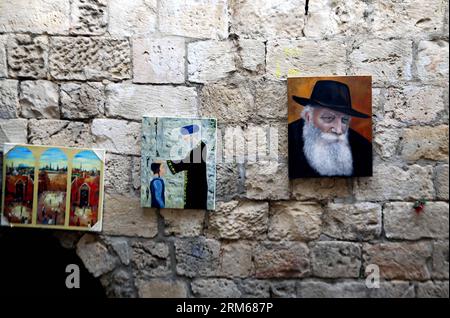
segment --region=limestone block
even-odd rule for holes
[[[139,37],[140,36],[146,36],[156,31],[157,23],[157,0],[129,0],[125,1],[121,0],[109,0],[109,20],[108,29],[110,34],[114,36],[126,37],[133,36]]]
[[[54,79],[61,80],[101,80],[105,79],[113,81],[117,81],[127,79],[131,77],[131,51],[129,42],[125,39],[105,37],[53,37],[51,40],[51,45],[49,65],[50,74]]]
[[[133,82],[138,83],[183,83],[185,80],[185,39],[174,37],[161,37],[163,38],[150,37],[152,38],[138,39],[133,40]]]
[[[228,27],[229,21],[227,0],[185,0],[181,1],[175,0],[162,0],[160,3],[159,13],[160,31],[167,34],[177,35],[186,37],[195,38],[224,39],[228,38]]]
[[[25,81],[21,82],[20,99],[21,115],[26,118],[60,118],[59,99],[59,90],[57,85],[49,81],[41,80],[35,81]]]

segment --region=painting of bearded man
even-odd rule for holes
[[[289,146],[289,175],[291,179],[315,177],[332,177],[336,176],[345,177],[372,176],[372,146],[371,141],[372,135],[371,112],[371,78],[367,76],[347,76],[349,77],[293,78],[288,79],[289,109],[289,126],[288,130]]]

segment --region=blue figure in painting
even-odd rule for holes
[[[207,197],[208,193],[207,172],[206,163],[207,153],[207,149],[206,145],[201,138],[200,128],[198,125],[193,124],[181,128],[180,132],[185,143],[193,146],[184,159],[180,161],[168,160],[167,164],[173,175],[182,171],[186,171],[185,179],[184,200],[185,202],[184,209],[207,209]]]
[[[164,181],[161,177],[164,173],[164,166],[160,163],[151,163],[151,169],[154,175],[154,176],[150,184],[151,200],[151,208],[165,208],[165,185]]]

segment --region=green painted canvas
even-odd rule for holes
[[[142,129],[141,184],[141,207],[180,209],[194,209],[215,210],[216,173],[216,139],[217,121],[212,119],[175,118],[159,117],[144,117]]]

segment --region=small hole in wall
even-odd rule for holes
[[[99,280],[91,275],[84,266],[74,249],[65,249],[51,231],[45,230],[0,228],[0,279],[1,292],[19,296],[26,303],[28,298],[35,299],[47,298],[49,304],[53,302],[55,297],[67,296],[74,297],[88,297],[105,298],[105,292]],[[71,273],[66,273],[66,267],[70,264],[75,264],[79,266],[80,272],[80,289],[67,289],[66,284],[66,278]]]

